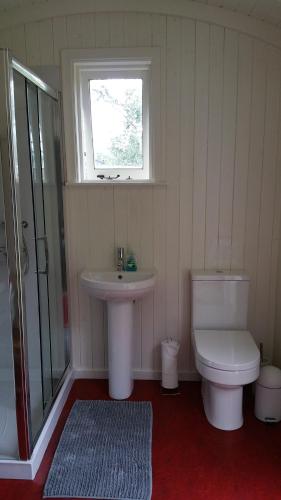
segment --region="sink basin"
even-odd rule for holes
[[[87,291],[90,296],[107,301],[108,331],[108,363],[109,395],[115,399],[125,399],[129,397],[133,390],[133,333],[134,301],[141,298],[153,290],[156,279],[156,273],[152,271],[122,272],[111,271],[83,271],[80,277],[81,284]]]
[[[109,301],[117,300],[118,301],[122,301],[135,300],[141,298],[146,294],[152,291],[155,285],[155,273],[151,271],[123,272],[112,271],[84,271],[81,275],[81,283],[88,291],[88,293],[98,299]]]

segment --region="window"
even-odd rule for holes
[[[94,62],[86,64],[82,62],[76,63],[74,67],[76,79],[76,117],[80,116],[76,129],[77,141],[79,145],[78,150],[79,178],[84,181],[96,180],[106,178],[125,180],[149,178],[149,111],[148,98],[150,61],[128,62],[112,60],[110,61]]]
[[[156,123],[154,112],[153,95],[155,84],[155,49],[101,49],[94,51],[63,51],[63,93],[66,140],[67,163],[72,163],[72,176],[76,182],[127,181],[146,181],[154,178],[153,159],[153,128]],[[71,148],[74,154],[75,161],[70,159]]]
[[[108,78],[110,79],[90,80],[91,123],[93,147],[94,167],[97,171],[107,170],[107,172],[117,169],[143,169],[143,120],[142,103],[143,83],[141,78]]]

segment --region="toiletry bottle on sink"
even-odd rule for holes
[[[126,271],[137,271],[137,264],[135,256],[133,252],[129,251],[128,254],[126,264]]]

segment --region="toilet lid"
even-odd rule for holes
[[[198,359],[203,363],[211,367],[222,370],[231,371],[238,371],[251,369],[259,363],[260,355],[259,351],[249,331],[238,331],[198,330],[193,332],[195,348]]]

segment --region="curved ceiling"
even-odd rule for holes
[[[252,18],[260,20],[275,26],[281,28],[281,0],[191,0],[199,3],[203,3],[241,14],[243,14]],[[43,3],[48,3],[48,0],[0,0],[0,11],[5,11],[10,10],[16,7],[32,6],[33,5]]]
[[[194,0],[201,3],[205,3],[211,5],[242,14],[281,27],[281,0]]]

